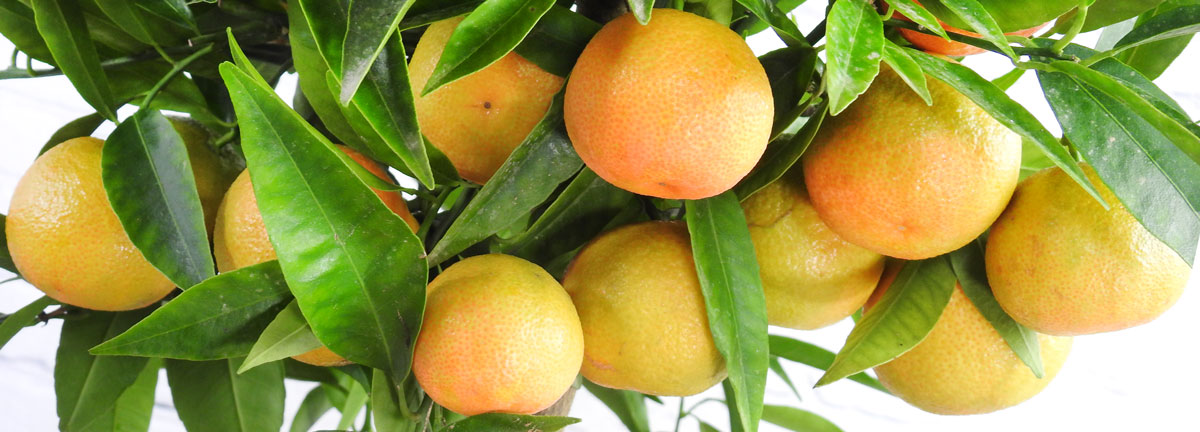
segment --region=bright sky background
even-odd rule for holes
[[[1176,306],[1155,322],[1126,331],[1076,338],[1071,356],[1055,381],[1038,396],[1019,406],[990,415],[962,417],[935,416],[911,407],[897,399],[846,380],[817,390],[811,389],[821,372],[801,365],[785,365],[804,398],[801,402],[772,374],[768,386],[766,403],[795,406],[822,414],[847,431],[910,430],[935,431],[1088,430],[1096,431],[1135,430],[1168,431],[1200,430],[1200,419],[1195,414],[1200,375],[1194,372],[1200,351],[1195,342],[1195,331],[1200,328],[1200,283],[1194,271],[1186,293]],[[16,182],[33,161],[40,147],[57,128],[75,118],[93,112],[62,76],[29,80],[0,80],[0,211],[6,214]],[[54,357],[61,324],[56,321],[24,330],[0,350],[0,429],[18,431],[53,430],[57,425],[53,384]],[[1193,43],[1175,64],[1156,82],[1194,117],[1200,114],[1200,91],[1195,74],[1200,71],[1200,43]],[[615,416],[595,398],[580,390],[571,414],[584,420],[567,430],[594,432],[624,430]],[[1008,92],[1057,133],[1058,128],[1032,74],[1028,74]],[[804,340],[837,352],[853,325],[847,320],[824,330],[803,332],[772,328],[772,332]],[[161,374],[151,431],[183,431],[182,425],[174,413],[165,376]],[[24,281],[0,285],[0,312],[11,313],[42,294]],[[652,428],[656,431],[673,431],[679,398],[664,398],[665,406],[651,405]],[[990,78],[1006,73],[1009,62],[1000,56],[988,54],[970,58],[966,63]],[[824,2],[811,2],[794,13],[802,30],[812,29],[823,14]],[[287,423],[312,384],[288,381]],[[714,402],[696,410],[705,420],[724,429],[728,428],[724,407]],[[769,32],[750,38],[750,45],[759,55],[783,45]],[[709,397],[721,398],[720,386],[703,394],[686,399],[686,407]],[[295,76],[286,76],[280,86],[288,101],[295,83]],[[6,58],[13,45],[0,37],[0,58]],[[338,418],[328,414],[318,426],[333,428]],[[1084,45],[1094,43],[1099,31],[1078,38]],[[695,420],[685,420],[680,430],[697,431]],[[783,430],[764,423],[763,431]],[[0,269],[0,281],[12,276]],[[106,135],[112,127],[106,124],[99,135]]]

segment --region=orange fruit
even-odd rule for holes
[[[772,127],[773,113],[772,93],[765,71],[743,39],[725,26],[693,14],[671,9],[655,9],[650,24],[642,25],[629,13],[606,24],[590,41],[576,63],[566,87],[563,119],[576,151],[587,166],[611,184],[636,193],[670,199],[698,199],[717,195],[731,188],[753,168],[765,150]]]
[[[999,216],[1015,188],[1019,174],[1022,151],[1021,139],[964,96],[939,80],[927,81],[934,105],[929,106],[892,71],[885,67],[870,88],[839,115],[826,120],[802,160],[806,184],[814,206],[824,223],[845,240],[881,254],[906,259],[922,259],[950,252],[977,238]]]
[[[469,416],[489,412],[532,414],[551,406],[571,387],[579,371],[584,349],[584,340],[578,316],[569,296],[552,276],[539,266],[509,255],[492,254],[471,257],[451,265],[428,285],[425,317],[414,350],[413,371],[418,383],[435,402],[457,413]]]
[[[990,323],[978,310],[957,283],[948,304],[928,336],[912,349],[893,360],[874,368],[881,383],[892,393],[915,407],[935,414],[952,415],[982,414],[1014,406],[1038,394],[1057,374],[1068,356],[1073,338],[1037,335],[1045,376],[1040,379],[1019,359]],[[889,265],[880,284],[879,298],[899,273],[900,266]]]
[[[915,47],[929,53],[957,57],[979,54],[985,52],[985,49],[959,42],[947,40],[942,37],[902,28],[898,32]],[[1010,33],[1005,35],[1026,36],[1031,36],[1046,25],[1043,24],[1039,26]],[[949,32],[975,37],[982,37],[979,34],[942,24],[943,28]],[[901,14],[898,18],[906,20]]]
[[[278,259],[274,247],[269,238],[259,210],[248,170],[244,170],[231,185],[220,206],[213,235],[214,239],[214,253],[218,270],[226,272],[272,260]],[[399,191],[374,190],[388,208],[405,220],[415,232],[418,228],[418,224],[409,211]],[[294,359],[317,366],[338,366],[350,363],[324,346],[294,357]],[[390,180],[383,168],[377,163],[348,147],[338,145],[339,149],[351,156],[354,160],[381,179]]]
[[[1023,0],[1019,1],[1007,0],[982,0],[981,4],[993,17],[1006,35],[1030,36],[1045,26],[1048,22],[1078,5],[1069,1]],[[938,36],[901,28],[900,34],[917,48],[930,53],[958,57],[983,53],[984,49],[958,42],[950,41]],[[961,22],[960,18],[954,16],[942,2],[933,2],[928,5],[934,14],[951,14],[947,19],[956,22]],[[941,27],[949,32],[978,38],[982,36],[939,20]],[[893,17],[906,21],[912,20],[898,12],[894,12]],[[970,26],[963,22],[962,26]],[[915,2],[920,5],[920,1]]]
[[[431,24],[417,43],[410,61],[411,82],[416,99],[417,118],[421,131],[433,145],[445,154],[463,178],[481,184],[490,179],[511,153],[526,137],[545,114],[554,96],[562,86],[563,79],[541,69],[515,52],[510,53],[483,69],[446,85],[422,97],[421,92],[432,74],[451,35],[464,17],[456,17]]]
[[[819,218],[809,199],[800,170],[792,170],[783,177],[754,194],[742,203],[756,255],[765,295],[769,324],[804,330],[821,328],[842,320],[861,308],[876,286],[884,267],[883,256],[847,242],[831,231]]]
[[[585,349],[582,375],[593,382],[606,387],[631,390],[661,396],[685,396],[701,393],[726,377],[724,360],[713,342],[703,296],[693,260],[688,232],[681,222],[647,222],[623,227],[600,235],[579,252],[567,269],[563,284],[574,302],[583,326]]]
[[[94,310],[117,311],[138,309],[161,299],[174,289],[174,284],[149,263],[129,239],[108,201],[101,177],[101,155],[104,142],[95,138],[83,137],[65,141],[40,156],[23,176],[15,188],[5,229],[10,253],[15,264],[24,278],[51,298],[63,303]],[[197,186],[219,188],[221,174],[206,156],[193,150],[194,143],[188,142],[189,153],[193,158],[193,172]]]
[[[1181,295],[1190,273],[1190,268],[1175,252],[1145,229],[1122,205],[1089,165],[1080,164],[1087,177],[1111,208],[1107,211],[1058,167],[1046,169],[1026,179],[1017,189],[1012,201],[990,232],[985,255],[988,278],[998,302],[1016,321],[1040,332],[1059,335],[1081,335],[1125,329],[1151,321],[1171,307]]]

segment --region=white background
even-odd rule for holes
[[[1057,379],[1037,397],[1017,407],[984,416],[946,417],[924,413],[890,396],[845,380],[813,391],[819,372],[801,365],[785,365],[804,398],[800,401],[772,374],[768,386],[766,403],[796,406],[823,415],[847,431],[914,430],[928,431],[1079,430],[1200,431],[1197,361],[1196,329],[1200,329],[1200,295],[1195,271],[1187,291],[1177,305],[1153,323],[1120,332],[1076,338],[1072,354]],[[0,210],[6,214],[13,190],[22,173],[31,165],[40,147],[58,127],[75,118],[93,112],[62,76],[42,79],[0,81]],[[0,351],[0,431],[53,431],[57,424],[53,386],[53,362],[60,326],[57,321],[23,330]],[[1195,83],[1200,67],[1200,43],[1195,43],[1156,83],[1194,116],[1200,112],[1200,88]],[[605,431],[624,430],[615,416],[595,398],[581,390],[570,415],[584,419],[569,431]],[[1057,127],[1031,73],[1009,91],[1056,133]],[[852,326],[848,320],[828,328],[810,332],[771,330],[837,351]],[[151,431],[183,431],[174,412],[164,374],[160,379]],[[42,295],[23,281],[0,284],[0,312],[10,313]],[[652,427],[655,431],[674,430],[679,398],[664,398],[665,407],[651,404]],[[1008,60],[990,54],[973,57],[966,62],[989,78],[1007,72]],[[803,30],[813,28],[823,11],[824,2],[810,2],[794,14]],[[312,384],[288,381],[287,423]],[[711,424],[728,428],[723,405],[709,402],[695,412]],[[769,32],[751,38],[751,45],[758,55],[782,45]],[[700,395],[687,398],[685,406],[722,394],[719,387]],[[290,96],[296,79],[288,75],[279,88]],[[0,37],[0,58],[6,58],[13,45]],[[337,420],[331,413],[318,426],[334,428]],[[684,420],[680,430],[693,431],[698,427],[693,419]],[[1079,38],[1085,45],[1096,41],[1097,33]],[[0,269],[0,281],[12,276]],[[112,127],[107,124],[99,133],[106,134]],[[763,430],[781,430],[765,424]]]

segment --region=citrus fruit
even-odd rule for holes
[[[801,161],[811,200],[822,220],[843,239],[881,254],[906,259],[923,259],[952,251],[975,239],[996,219],[1011,196],[1018,179],[1022,152],[1021,139],[964,96],[937,79],[927,81],[934,105],[929,106],[892,71],[885,67],[870,88],[838,116],[827,119]]]
[[[429,284],[424,319],[414,352],[413,371],[418,383],[435,402],[459,414],[470,415],[492,412],[531,414],[551,406],[570,388],[578,374],[584,351],[584,339],[575,307],[561,285],[541,267],[514,256],[492,254],[471,257],[451,265]]]
[[[459,17],[432,23],[417,43],[410,62],[411,81],[416,100],[417,117],[421,131],[433,146],[445,154],[463,178],[481,184],[489,180],[511,153],[526,137],[545,114],[554,96],[562,86],[563,79],[541,69],[515,52],[511,52],[490,65],[470,75],[445,85],[422,97],[421,92],[431,76],[451,35],[463,18]]]
[[[771,325],[808,330],[827,326],[847,317],[862,306],[876,286],[884,267],[884,258],[878,254],[844,241],[820,220],[810,202],[799,170],[792,170],[783,177],[743,201],[742,206],[748,222],[766,298],[768,320]]]
[[[936,35],[932,35],[908,29],[900,28],[899,33],[915,47],[929,53],[957,57],[979,54],[985,52],[985,49],[964,43],[948,40]],[[1014,36],[1031,36],[1046,25],[1042,24],[1034,27],[1004,34]],[[943,28],[949,32],[980,38],[979,34],[946,25],[942,23]],[[900,15],[900,19],[908,19]]]
[[[731,188],[752,169],[764,151],[771,131],[773,114],[772,94],[765,71],[743,39],[725,26],[693,14],[671,9],[655,9],[650,24],[642,25],[629,13],[606,24],[590,41],[578,59],[565,89],[564,120],[573,146],[586,165],[611,184],[636,193],[671,199],[698,199],[716,195]]]
[[[724,379],[726,372],[723,358],[715,347],[709,327],[705,303],[693,260],[688,232],[681,222],[647,222],[623,227],[600,235],[579,252],[567,269],[563,285],[576,305],[583,327],[585,350],[581,373],[589,380],[605,387],[633,390],[658,396],[686,396],[702,392]]]
[[[1068,356],[1072,342],[1071,338],[1038,334],[1038,342],[1044,369],[1044,377],[1040,379],[1018,358],[988,320],[979,312],[957,283],[948,304],[932,330],[923,341],[897,358],[874,368],[881,383],[892,393],[915,407],[935,414],[960,415],[988,413],[1016,405],[1036,395],[1056,376]],[[899,266],[889,265],[881,282],[879,295],[891,284],[900,270]]]
[[[988,278],[998,302],[1016,321],[1039,332],[1061,335],[1080,335],[1124,329],[1151,321],[1167,310],[1181,295],[1190,273],[1188,265],[1176,253],[1146,230],[1122,205],[1115,195],[1104,185],[1091,167],[1083,163],[1084,173],[1110,206],[1108,211],[1057,167],[1046,169],[1026,179],[1017,189],[1012,201],[990,232],[985,253]]]
[[[226,193],[218,211],[213,237],[215,259],[219,271],[226,272],[276,259],[277,255],[269,237],[259,210],[248,170],[244,170],[235,180]],[[415,232],[419,227],[409,210],[400,192],[376,190],[375,192],[388,208],[404,219]],[[324,346],[292,358],[300,361],[318,366],[336,366],[350,363]],[[391,181],[380,165],[348,147],[338,145],[339,149],[352,157],[355,161],[380,178]]]

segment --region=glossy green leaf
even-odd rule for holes
[[[733,189],[740,200],[744,200],[777,180],[793,167],[810,145],[820,127],[827,115],[827,105],[821,105],[814,116],[810,118],[796,135],[786,140],[777,140],[769,144],[758,164],[750,174],[736,185]]]
[[[289,39],[294,65],[298,75],[298,85],[325,127],[346,145],[364,151],[366,137],[359,136],[343,114],[341,105],[330,91],[326,76],[331,72],[331,68],[322,55],[312,30],[306,19],[306,5],[313,2],[304,0],[290,3],[288,9]],[[336,6],[336,2],[325,0],[314,3],[326,7]],[[368,151],[363,152],[378,160],[378,156]],[[312,15],[319,15],[315,10]]]
[[[64,72],[82,98],[108,119],[116,120],[116,105],[94,44],[88,33],[88,27],[81,9],[74,2],[67,0],[30,0],[39,32],[45,40],[57,66]]]
[[[334,408],[323,385],[319,385],[310,390],[301,402],[292,420],[289,430],[289,432],[308,432],[325,413]],[[392,430],[382,426],[378,428],[383,431]]]
[[[507,253],[528,259],[536,263],[544,263],[564,253],[584,245],[602,231],[603,227],[634,200],[634,195],[610,184],[585,166],[576,177],[525,232],[504,242],[504,249]]]
[[[414,0],[413,4],[398,26],[400,30],[405,30],[425,26],[434,22],[466,14],[475,9],[484,0]]]
[[[1114,47],[1112,51],[1119,52],[1151,43],[1183,36],[1189,36],[1200,30],[1200,5],[1191,5],[1174,8],[1140,23],[1120,40]]]
[[[406,418],[399,408],[400,401],[397,388],[382,370],[374,370],[372,376],[370,398],[371,396],[371,411],[375,427],[381,431],[402,431],[415,425],[412,421]]]
[[[733,10],[733,0],[685,0],[683,10],[712,20],[717,22],[724,26],[729,26],[732,18]]]
[[[117,432],[143,432],[148,431],[155,402],[155,396],[159,373],[163,366],[163,359],[150,359],[131,386],[125,389],[113,404],[111,430]],[[110,430],[107,421],[101,428],[105,430]]]
[[[44,39],[38,33],[33,10],[20,0],[0,0],[0,33],[16,47],[26,54],[36,59],[53,64],[53,59]]]
[[[396,32],[396,27],[413,3],[413,0],[355,0],[349,2],[348,23],[354,23],[348,26],[341,49],[341,69],[334,69],[339,72],[341,87],[339,101],[344,105],[349,103],[387,43]]]
[[[1132,67],[1149,79],[1154,79],[1160,76],[1178,57],[1192,40],[1192,33],[1143,45],[1125,50],[1117,56],[1120,61]],[[1138,25],[1164,14],[1182,6],[1200,6],[1200,0],[1171,0],[1148,12],[1138,19]]]
[[[175,407],[181,420],[189,432],[244,432],[277,431],[282,427],[285,395],[283,366],[278,363],[264,365],[239,375],[236,370],[242,359],[230,359],[198,362],[166,359],[166,371]]]
[[[187,151],[182,139],[167,119],[156,111],[143,109],[117,126],[103,146],[101,163],[103,184],[112,207],[133,244],[147,260],[179,287],[189,288],[214,275],[215,269],[209,245],[204,215]]]
[[[933,328],[950,298],[955,286],[955,278],[952,268],[944,256],[925,260],[908,262],[876,305],[867,312],[850,333],[844,346],[826,372],[815,385],[820,387],[894,359],[911,349],[923,340]]]
[[[532,29],[537,22],[554,4],[554,0],[491,0],[483,3],[468,15],[456,28],[447,42],[441,56],[421,94],[426,95],[440,87],[471,74],[488,66],[506,55],[516,47]]]
[[[831,114],[836,116],[869,87],[879,71],[880,62],[883,58],[884,38],[882,21],[872,5],[867,0],[845,0],[834,3],[828,17],[827,32],[827,64],[825,74]]]
[[[806,47],[810,46],[804,35],[790,18],[781,10],[776,5],[774,1],[768,0],[737,0],[737,3],[743,6],[757,18],[769,24],[771,27],[787,45],[792,46]]]
[[[37,299],[11,314],[6,315],[0,323],[0,347],[2,347],[21,330],[36,323],[37,316],[49,306],[58,303],[46,295]]]
[[[1103,205],[1107,206],[1095,188],[1086,178],[1065,147],[1024,107],[1006,95],[1004,91],[980,76],[972,70],[955,62],[936,57],[916,50],[908,49],[908,53],[928,74],[951,86],[969,98],[995,118],[999,122],[1023,137],[1035,143],[1049,158],[1054,164],[1062,169],[1078,184]]]
[[[766,21],[760,19],[751,13],[749,13],[737,19],[734,24],[734,29],[740,33],[743,37],[748,37],[766,30],[769,26]],[[798,7],[806,2],[806,0],[779,0],[773,4],[780,12],[786,15]]]
[[[601,386],[584,379],[583,386],[593,395],[608,407],[618,418],[630,432],[651,432],[645,398],[642,394],[634,391],[613,389]]]
[[[69,122],[57,130],[47,141],[39,152],[39,156],[55,146],[67,140],[75,138],[90,136],[106,119],[98,112],[83,116]]]
[[[1149,231],[1178,253],[1189,265],[1193,262],[1196,252],[1197,239],[1200,235],[1200,166],[1177,146],[1182,144],[1166,136],[1142,115],[1147,109],[1137,110],[1138,103],[1106,93],[1076,76],[1052,72],[1038,72],[1046,97],[1059,119],[1067,136],[1130,213]],[[1109,87],[1120,86],[1124,92],[1131,91],[1114,80]]]
[[[1133,18],[1161,4],[1165,0],[1096,0],[1089,8],[1086,21],[1081,30],[1087,32],[1095,30]],[[1069,14],[1062,19],[1071,19],[1074,14]]]
[[[627,0],[628,7],[638,22],[643,25],[647,25],[650,21],[654,4],[654,0]]]
[[[895,8],[900,14],[918,24],[924,28],[935,33],[944,38],[949,39],[949,37],[936,16],[935,16],[921,4],[913,0],[890,0],[887,5]]]
[[[770,353],[775,356],[822,370],[828,370],[836,358],[836,354],[818,346],[805,342],[777,335],[769,335]],[[889,393],[878,381],[865,373],[861,372],[848,376],[847,379],[886,393]]]
[[[816,96],[810,92],[819,59],[815,50],[805,47],[785,47],[760,56],[759,61],[768,75],[774,106],[775,117],[772,128],[771,141],[773,142],[790,128],[805,111]]]
[[[546,200],[556,189],[559,184],[569,178],[579,170],[582,164],[567,136],[562,117],[562,93],[558,93],[545,116],[471,201],[430,252],[428,258],[429,265],[435,265],[498,232],[512,223],[513,215],[525,214]]]
[[[566,77],[591,38],[600,29],[600,25],[584,16],[561,6],[553,6],[542,17],[529,33],[513,51],[546,71],[562,77]]]
[[[489,413],[472,416],[447,425],[444,430],[450,432],[527,432],[531,431],[548,432],[555,432],[580,421],[579,419],[567,417],[520,415],[496,413]]]
[[[715,345],[725,359],[729,380],[734,391],[734,402],[742,416],[742,426],[748,431],[755,431],[761,414],[769,357],[765,298],[747,222],[736,195],[731,191],[711,198],[686,202],[686,220],[691,239],[693,256],[705,300],[709,324]]]
[[[978,0],[939,0],[951,13],[967,24],[970,29],[980,34],[982,38],[991,42],[1008,56],[1015,58],[1015,53],[1010,46],[1006,36],[996,20]]]
[[[737,404],[730,404],[729,401],[735,399],[735,392],[731,382],[727,379],[721,382],[724,397],[724,402],[728,412],[730,432],[745,432],[746,430],[744,426],[745,422]]]
[[[902,80],[920,96],[929,106],[933,106],[933,101],[927,86],[926,77],[923,70],[904,49],[892,42],[885,40],[883,55],[883,61],[895,72],[900,76]]]
[[[841,432],[842,430],[830,421],[814,413],[797,408],[778,405],[764,405],[762,420],[793,431],[802,432]]]
[[[783,381],[794,394],[799,401],[802,398],[795,384],[776,356],[771,356],[769,363],[769,370],[774,373]]]
[[[7,216],[0,213],[0,269],[10,272],[19,276],[19,273],[8,249],[7,240],[5,230]]]
[[[245,356],[262,331],[291,298],[277,261],[269,261],[264,263],[221,274],[191,288],[163,306],[129,330],[91,349],[95,355],[129,355],[198,360],[211,360]]]
[[[289,286],[314,332],[325,346],[356,363],[389,371],[395,377],[407,376],[411,363],[412,347],[421,323],[427,274],[423,248],[405,221],[389,210],[349,167],[338,150],[282,101],[270,88],[228,62],[220,67],[240,119],[243,147],[261,213]]]
[[[1027,365],[1035,376],[1040,379],[1044,377],[1044,368],[1040,353],[1040,346],[1037,333],[1014,321],[1001,307],[995,298],[988,283],[984,260],[984,248],[981,240],[977,240],[949,254],[949,259],[958,281],[965,295],[969,298],[976,308],[992,325],[1020,360]]]
[[[68,318],[64,321],[55,360],[54,380],[60,431],[85,431],[111,421],[113,413],[113,401],[135,382],[147,363],[147,359],[138,357],[114,357],[94,356],[88,353],[89,348],[120,333],[145,316],[147,309],[119,313],[90,311],[81,316]]]
[[[194,1],[184,0],[134,0],[138,7],[150,15],[155,16],[172,23],[179,27],[192,30],[193,32],[198,33],[196,18],[187,4],[195,2]]]
[[[238,369],[239,375],[256,366],[269,362],[283,359],[302,354],[322,346],[320,342],[312,332],[307,322],[302,315],[297,302],[293,300],[282,310],[275,317],[263,330]]]

